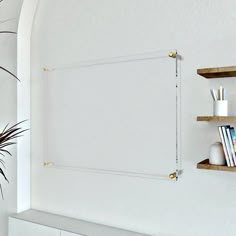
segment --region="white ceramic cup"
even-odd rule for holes
[[[216,116],[228,116],[228,101],[226,100],[216,100],[218,101],[214,101],[213,108],[213,115]]]

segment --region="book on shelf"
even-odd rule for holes
[[[227,149],[225,140],[223,132],[222,126],[219,126],[218,128],[220,137],[221,139],[222,144],[224,153],[225,155],[226,163],[229,168],[231,165],[230,159],[229,156]]]
[[[226,132],[229,143],[230,149],[230,153],[232,157],[234,166],[236,166],[236,157],[234,149],[233,141],[230,133],[230,128],[226,128]]]
[[[226,161],[228,167],[232,167],[236,166],[236,137],[234,128],[229,126],[230,125],[226,125],[224,126],[220,126],[218,127],[220,136],[222,143]]]
[[[228,153],[230,165],[231,167],[235,166],[234,163],[233,159],[233,155],[231,151],[229,141],[226,130],[231,127],[228,125],[224,126],[222,126],[222,128],[224,139],[226,144],[226,148]]]
[[[230,132],[234,147],[234,151],[236,154],[236,136],[235,131],[233,127],[230,127]]]

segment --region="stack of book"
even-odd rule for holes
[[[234,128],[229,125],[225,125],[223,126],[219,126],[219,132],[221,140],[223,147],[224,152],[226,161],[228,167],[232,167],[236,166],[236,137]]]

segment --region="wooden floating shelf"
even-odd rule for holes
[[[223,171],[236,172],[236,167],[230,167],[217,165],[213,165],[209,164],[209,159],[205,159],[207,160],[204,160],[198,163],[197,166],[198,169],[215,170],[219,171]]]
[[[197,121],[201,121],[214,122],[236,122],[236,116],[198,116],[197,119]]]
[[[236,77],[236,66],[227,66],[229,67],[224,67],[206,68],[198,69],[196,73],[208,79],[216,78],[231,77]]]

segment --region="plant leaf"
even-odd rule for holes
[[[17,123],[9,128],[7,129],[10,130],[15,127],[22,123],[27,121],[28,120],[24,120],[22,121]],[[3,133],[5,131],[9,124],[7,124],[7,125],[2,132]]]
[[[10,123],[8,123],[3,130],[2,133],[4,133],[9,124]]]
[[[0,162],[4,168],[5,169],[6,169],[4,160],[0,159]]]
[[[0,24],[2,24],[9,21],[16,20],[16,18],[8,18],[10,19],[5,19],[7,20],[0,21]],[[1,2],[1,1],[0,0],[0,2]]]
[[[1,167],[0,169],[0,173],[9,184],[9,181],[6,176],[3,170],[2,169]]]
[[[0,134],[0,155],[5,156],[4,154],[7,153],[5,154],[11,155],[11,153],[7,150],[5,148],[12,145],[16,144],[16,142],[10,141],[17,138],[23,135],[21,134],[29,129],[23,129],[20,127],[16,127],[23,122],[27,121],[26,120],[19,122],[14,125],[10,127],[9,128],[9,124],[6,125],[3,130]],[[0,170],[0,176],[1,174],[8,183],[9,183],[9,181],[6,176],[4,171],[1,167]],[[0,163],[4,169],[6,169],[5,164],[5,162],[1,159],[0,158]],[[0,186],[0,190],[2,198],[3,199],[4,199],[2,187],[1,183]],[[2,68],[1,66],[0,69]],[[1,0],[0,1],[1,3]]]
[[[16,32],[10,31],[0,31],[0,34],[18,34]]]
[[[5,68],[1,66],[0,65],[0,69],[3,70],[14,77],[19,81],[20,81],[16,75],[15,75],[11,72]]]
[[[3,190],[2,189],[2,185],[0,183],[0,188],[2,199],[4,200]]]
[[[13,155],[8,151],[4,149],[0,149],[1,152],[4,152],[10,155],[11,156]]]

